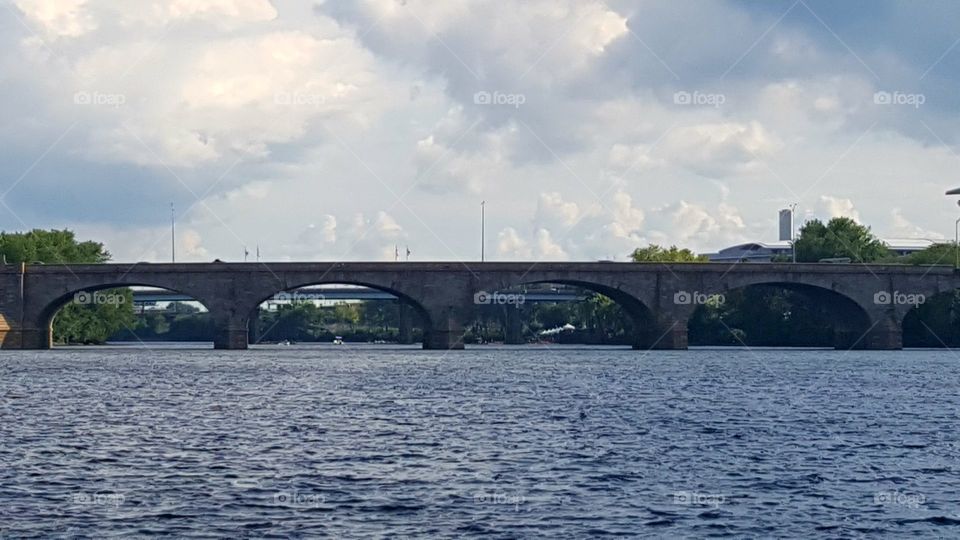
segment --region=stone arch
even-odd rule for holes
[[[664,324],[665,320],[657,311],[648,298],[642,300],[638,290],[629,289],[621,283],[607,282],[602,275],[588,279],[584,277],[573,277],[552,273],[545,274],[532,273],[499,283],[495,286],[491,284],[481,290],[487,292],[520,288],[526,285],[545,284],[553,284],[571,286],[591,291],[608,297],[624,311],[633,325],[631,340],[631,344],[635,349],[686,348],[686,339],[685,328],[680,329],[676,324]]]
[[[56,316],[64,307],[74,301],[87,299],[91,302],[98,302],[98,292],[106,290],[133,287],[145,287],[161,289],[187,296],[200,303],[209,311],[210,307],[209,300],[190,293],[188,289],[174,286],[162,280],[157,281],[146,279],[133,281],[109,280],[94,284],[89,284],[73,287],[68,287],[63,291],[50,291],[42,298],[35,299],[24,314],[23,340],[25,348],[34,348],[47,349],[53,346],[52,326]]]
[[[323,278],[303,278],[278,287],[271,294],[255,296],[252,302],[252,307],[248,305],[249,311],[247,316],[249,325],[249,319],[254,317],[261,304],[277,297],[282,294],[309,287],[329,285],[342,285],[359,286],[380,291],[394,296],[402,306],[411,309],[423,324],[425,345],[428,338],[427,335],[433,323],[432,314],[419,300],[413,297],[411,293],[401,290],[394,286],[363,279],[345,279],[341,277]]]
[[[869,348],[872,340],[871,335],[877,325],[875,310],[864,304],[863,299],[824,284],[804,282],[800,280],[771,277],[750,279],[734,278],[726,281],[723,286],[710,291],[710,294],[723,294],[757,288],[781,289],[797,293],[811,301],[822,309],[833,329],[833,344],[835,348],[843,350]]]

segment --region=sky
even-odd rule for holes
[[[67,228],[106,244],[116,261],[170,261],[172,202],[175,216],[177,261],[243,260],[245,246],[253,260],[258,245],[263,260],[394,260],[397,249],[411,260],[479,260],[481,248],[481,204],[484,200],[486,260],[624,260],[634,248],[653,243],[710,252],[742,241],[777,241],[777,210],[797,203],[798,220],[850,216],[883,238],[952,238],[958,207],[943,191],[960,185],[960,2],[863,1],[369,0],[343,1],[257,0],[0,0],[0,229]]]

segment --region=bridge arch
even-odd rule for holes
[[[937,348],[946,347],[953,348],[960,347],[960,288],[937,293],[927,296],[915,295],[904,299],[915,302],[911,309],[907,310],[902,320],[903,338],[903,347],[920,348]]]
[[[666,348],[676,348],[670,326],[664,326],[662,319],[647,299],[641,299],[640,295],[618,283],[608,282],[596,276],[586,277],[572,277],[560,275],[540,275],[534,273],[517,277],[511,280],[504,280],[495,284],[488,284],[476,293],[489,293],[519,290],[526,286],[550,284],[574,287],[602,295],[612,300],[624,313],[632,326],[628,331],[630,344],[637,349]]]
[[[73,304],[86,305],[103,305],[120,304],[130,301],[122,291],[131,287],[145,287],[165,290],[191,298],[209,310],[209,301],[191,293],[185,288],[174,288],[164,281],[140,280],[130,281],[108,280],[100,283],[69,287],[64,291],[48,293],[42,301],[30,306],[31,309],[25,312],[24,319],[26,323],[23,330],[24,339],[34,343],[39,348],[51,348],[54,344],[53,328],[57,316],[68,306]],[[133,328],[127,328],[132,334]]]
[[[400,308],[400,326],[399,330],[401,343],[408,342],[410,338],[404,336],[405,332],[412,334],[413,319],[419,319],[423,328],[425,341],[432,326],[431,312],[418,300],[409,293],[391,285],[376,282],[372,280],[359,279],[329,278],[321,278],[305,278],[297,280],[276,288],[272,293],[266,295],[262,293],[253,300],[248,317],[248,321],[256,320],[261,305],[272,300],[296,300],[296,291],[307,288],[335,285],[342,285],[362,287],[379,291],[391,295],[398,301]],[[322,300],[322,298],[302,298],[306,300]],[[411,328],[404,328],[407,324]]]
[[[818,283],[813,283],[798,279],[768,278],[758,278],[735,276],[705,291],[707,295],[720,295],[725,304],[728,297],[751,291],[788,291],[806,300],[809,306],[815,308],[814,318],[830,325],[833,333],[832,344],[835,348],[844,350],[851,349],[866,348],[870,345],[871,335],[876,326],[876,313],[875,306],[865,305],[863,300],[841,290]],[[732,340],[739,345],[766,345],[762,341],[758,342],[748,336],[745,343],[740,336],[734,335]],[[698,304],[695,311],[691,314],[691,320],[708,308]],[[733,333],[736,329],[724,325],[724,330]]]

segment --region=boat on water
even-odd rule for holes
[[[343,345],[343,340],[342,336],[335,336],[334,341],[333,339],[333,344],[338,345]]]

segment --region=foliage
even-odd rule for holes
[[[884,244],[872,234],[869,228],[845,217],[835,217],[825,224],[816,219],[809,221],[801,228],[799,237],[795,243],[796,258],[798,262],[817,262],[823,259],[834,258],[849,258],[854,262],[876,262],[890,257],[890,252]]]
[[[103,263],[110,260],[110,254],[101,243],[90,241],[79,242],[71,230],[44,230],[36,229],[25,233],[0,233],[0,256],[8,264],[28,263],[61,264],[76,264]],[[119,330],[134,323],[131,292],[127,289],[115,289],[101,292],[103,296],[113,299],[110,303],[68,304],[54,317],[53,334],[55,342],[80,343],[102,343]]]
[[[0,233],[0,254],[8,264],[41,262],[47,264],[90,263],[104,263],[110,259],[110,253],[106,251],[101,243],[89,241],[77,242],[74,232],[67,230],[45,230],[35,229],[25,233]]]
[[[674,245],[669,248],[664,248],[655,244],[651,244],[644,248],[638,248],[633,251],[630,256],[633,262],[706,262],[709,258],[705,255],[698,255],[686,248],[680,249]]]
[[[957,254],[956,244],[952,243],[935,244],[921,251],[915,252],[905,256],[895,258],[890,262],[898,262],[906,264],[919,265],[952,265],[956,264]]]
[[[53,324],[54,340],[60,343],[103,344],[120,329],[133,327],[135,320],[132,308],[133,297],[131,289],[111,289],[101,292],[102,296],[117,300],[116,302],[97,304],[87,304],[69,303],[56,314]]]

